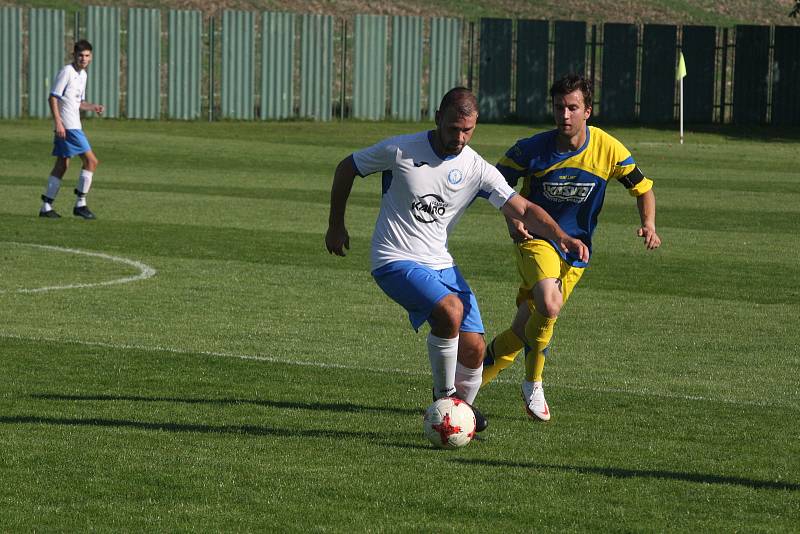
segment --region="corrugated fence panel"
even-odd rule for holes
[[[672,25],[649,24],[644,26],[643,37],[641,80],[640,113],[640,120],[644,122],[669,122],[675,119],[676,59],[677,27]]]
[[[386,86],[387,30],[387,17],[379,15],[356,15],[354,33],[354,58],[352,116],[359,119],[368,119],[377,120],[385,117]]]
[[[170,10],[169,15],[168,112],[168,118],[191,120],[199,118],[201,110],[201,95],[200,91],[201,75],[201,62],[202,50],[201,46],[202,20],[200,11],[186,11]]]
[[[157,9],[130,8],[128,12],[127,85],[127,118],[158,119],[160,115],[160,102],[161,74],[160,69],[161,47],[161,12]]]
[[[391,115],[393,119],[409,120],[420,120],[421,108],[423,21],[421,17],[393,16],[392,37]]]
[[[222,63],[221,108],[222,116],[226,118],[243,119],[252,119],[254,115],[254,71],[255,59],[254,54],[255,14],[251,12],[225,10],[223,14],[222,31]]]
[[[301,88],[300,113],[301,117],[314,118],[320,120],[331,120],[331,102],[333,51],[333,16],[305,14],[302,18],[301,47]]]
[[[293,116],[294,112],[293,71],[296,15],[289,13],[277,13],[263,12],[262,17],[262,81],[260,119],[285,119]]]
[[[554,39],[555,43],[554,56],[554,77],[557,79],[567,74],[574,73],[582,75],[586,73],[586,23],[582,21],[555,21],[554,26]]]
[[[684,121],[692,123],[711,123],[713,119],[714,107],[714,84],[716,45],[716,28],[709,26],[684,26],[682,30],[682,44],[681,48],[687,68],[687,75],[684,79]]]
[[[430,54],[430,79],[428,101],[428,116],[432,120],[444,94],[452,88],[461,84],[461,20],[453,18],[431,18]]]
[[[773,62],[773,86],[771,123],[777,125],[800,125],[800,100],[797,91],[800,86],[800,27],[777,26],[775,30],[775,36]]]
[[[478,100],[481,119],[485,122],[495,122],[505,120],[510,113],[511,91],[512,26],[512,19],[481,18],[480,23],[480,60]]]
[[[735,52],[735,66],[733,104],[733,121],[738,124],[758,124],[766,122],[767,100],[767,80],[769,64],[769,39],[770,27],[764,26],[741,25],[736,27]]]
[[[542,20],[519,20],[517,24],[517,52],[516,113],[519,119],[529,122],[545,120],[549,115],[548,77],[549,69],[549,22]]]
[[[29,9],[29,73],[28,96],[28,114],[32,117],[50,117],[48,98],[53,79],[61,68],[71,59],[65,61],[64,11],[48,9]]]
[[[627,24],[607,23],[603,27],[602,89],[600,107],[600,115],[604,121],[626,122],[635,120],[636,86],[636,71],[638,30],[635,24]]]
[[[87,101],[104,105],[105,109],[103,116],[111,118],[120,117],[120,8],[90,6],[87,10],[86,37],[93,46],[93,61],[87,70],[88,74],[86,97]],[[95,114],[87,112],[90,116]]]
[[[21,90],[22,72],[21,68],[22,48],[22,9],[13,7],[0,7],[0,118],[18,118],[21,114]]]

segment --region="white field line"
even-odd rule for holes
[[[428,376],[428,371],[370,367],[313,361],[291,360],[267,356],[216,351],[206,351],[155,345],[141,345],[78,340],[63,338],[33,337],[0,332],[0,339],[12,339],[24,341],[55,343],[68,343],[82,346],[99,347],[121,350],[140,350],[190,356],[195,355],[225,358],[308,367],[350,370],[383,374],[395,374],[417,376]],[[567,384],[549,386],[553,389],[560,388],[604,394],[620,394],[656,398],[753,406],[786,408],[800,411],[800,406],[792,403],[746,400],[731,398],[717,398],[694,395],[685,395],[652,391],[645,389],[602,388]],[[498,378],[494,382],[503,383],[515,383],[518,381],[507,378]]]
[[[32,288],[25,288],[13,290],[0,290],[0,294],[13,292],[18,293],[34,293],[57,290],[75,289],[128,283],[149,278],[155,275],[157,271],[153,268],[143,263],[134,260],[102,253],[86,251],[77,249],[46,245],[5,241],[4,243],[21,246],[25,246],[66,253],[95,257],[131,266],[139,270],[139,274],[133,276],[120,278],[102,282],[60,285]]]

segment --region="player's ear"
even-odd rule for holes
[[[435,113],[435,123],[438,127],[440,124],[441,110],[437,109]]]

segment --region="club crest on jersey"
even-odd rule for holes
[[[463,182],[464,178],[463,173],[458,169],[452,169],[448,172],[447,179],[448,183],[453,186],[458,186]]]
[[[543,182],[543,194],[549,200],[556,202],[565,202],[582,203],[588,198],[595,186],[595,183],[574,183],[552,182]]]
[[[430,194],[420,197],[412,203],[411,208],[412,214],[417,221],[428,224],[435,222],[440,218],[444,216],[448,205],[443,198],[435,194]]]

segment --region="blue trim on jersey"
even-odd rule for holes
[[[382,172],[382,195],[387,193],[391,185],[393,179],[393,175],[391,170],[386,170]]]
[[[78,129],[67,129],[65,138],[60,138],[54,135],[54,145],[52,153],[53,156],[68,158],[86,153],[92,150],[88,140],[82,130]]]
[[[352,154],[348,156],[348,157],[355,171],[355,174],[363,178],[366,175],[363,175],[356,164],[354,159],[353,154]]]
[[[624,161],[617,163],[617,165],[621,166],[632,165],[630,164],[635,164],[635,162],[632,156],[627,157]]]
[[[407,310],[412,327],[418,331],[421,325],[429,321],[433,308],[441,299],[450,294],[456,294],[462,302],[464,311],[460,331],[484,334],[485,333],[476,297],[456,266],[440,270],[435,270],[411,260],[392,262],[382,266],[372,272],[373,277],[380,288],[393,300]]]
[[[457,155],[449,155],[440,153],[436,150],[433,139],[434,130],[429,130],[427,133],[428,140],[431,148],[435,155],[441,160],[446,161],[457,157]]]

